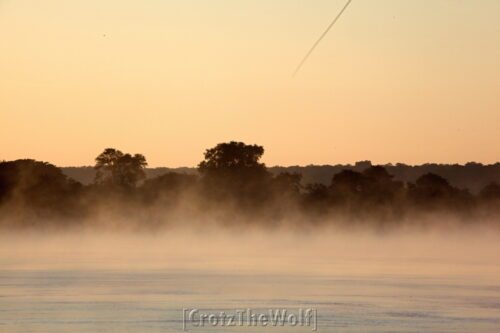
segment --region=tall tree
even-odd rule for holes
[[[96,163],[95,167],[96,171],[95,184],[106,184],[123,188],[131,188],[136,186],[138,181],[143,180],[145,177],[144,169],[147,165],[146,158],[140,154],[130,155],[132,154],[125,154],[120,151],[113,148],[108,148],[96,158]]]
[[[80,193],[81,184],[65,176],[60,169],[49,163],[26,159],[6,162],[0,162],[0,205],[8,202],[11,208],[19,204],[22,208],[20,212],[25,212],[33,209],[39,213],[72,212],[76,206],[74,205],[77,200]]]
[[[242,142],[232,141],[228,143],[221,143],[213,148],[206,150],[204,155],[205,159],[199,163],[198,168],[206,189],[215,197],[230,196],[241,201],[248,202],[257,202],[261,201],[268,191],[267,187],[271,177],[266,168],[264,163],[259,162],[264,152],[264,147],[256,145],[248,145]]]
[[[258,162],[264,153],[264,149],[262,146],[254,145],[247,145],[242,142],[232,141],[228,143],[220,143],[215,148],[207,149],[204,155],[205,159],[199,165],[199,169],[202,174],[215,173],[242,170],[256,170],[265,169],[265,164]]]

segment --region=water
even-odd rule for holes
[[[296,311],[300,308],[317,308],[319,332],[500,332],[500,263],[496,257],[498,246],[495,238],[459,237],[436,238],[422,237],[413,238],[397,236],[391,238],[326,236],[319,238],[218,236],[212,235],[154,237],[102,236],[3,236],[0,260],[0,332],[169,332],[182,331],[182,308],[198,308],[206,312],[233,312],[238,308],[266,312],[268,308]],[[311,327],[285,327],[276,328],[220,327],[188,328],[193,332],[311,332]]]

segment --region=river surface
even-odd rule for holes
[[[0,332],[8,333],[15,332],[183,332],[183,309],[197,309],[204,313],[230,313],[248,309],[260,313],[284,309],[295,314],[302,309],[317,310],[317,332],[500,332],[500,262],[496,238],[471,241],[461,236],[445,242],[440,238],[381,238],[377,237],[315,238],[289,237],[284,241],[271,237],[249,239],[239,236],[228,242],[228,236],[141,237],[63,236],[2,236],[0,263]],[[311,332],[313,326],[287,325],[274,327],[214,326],[195,327],[189,321],[185,328],[192,332]]]

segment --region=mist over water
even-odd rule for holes
[[[318,309],[319,332],[497,332],[500,328],[500,265],[497,256],[500,251],[500,236],[497,231],[484,227],[451,231],[439,230],[401,230],[388,232],[335,230],[324,228],[302,232],[281,228],[228,229],[209,226],[195,229],[181,228],[154,232],[84,231],[3,233],[0,237],[0,325],[3,332],[168,332],[182,330],[182,308],[198,308],[210,311],[280,308],[295,309],[309,307]],[[259,328],[233,327],[218,328],[205,327],[193,331],[259,331]],[[278,327],[267,330],[293,332],[311,331],[304,327]]]

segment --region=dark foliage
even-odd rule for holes
[[[136,186],[137,182],[145,178],[144,168],[148,165],[145,158],[142,154],[136,154],[133,156],[130,154],[124,154],[120,151],[112,148],[108,148],[96,158],[96,163],[95,167],[96,171],[95,183],[98,184],[122,188],[132,188]]]
[[[31,214],[38,216],[50,216],[54,214],[63,215],[70,215],[77,210],[77,206],[82,188],[81,184],[65,176],[60,169],[49,163],[26,159],[0,163],[0,202],[2,211],[6,211],[13,212],[20,217],[25,217]]]
[[[271,177],[264,164],[259,162],[264,152],[264,148],[256,145],[247,145],[241,142],[233,142],[219,144],[215,147],[207,150],[204,155],[204,160],[199,164],[198,168],[205,196],[219,200],[226,200],[234,201],[236,205],[246,208],[253,209],[262,204],[268,197],[268,188]]]
[[[143,201],[147,206],[161,201],[165,205],[171,206],[175,204],[183,193],[193,189],[197,184],[197,177],[198,176],[171,172],[162,175],[145,181],[143,185],[140,189]]]
[[[413,181],[403,181],[391,174],[391,167],[372,165],[369,161],[359,162],[354,166],[332,173],[329,182],[304,183],[303,173],[285,170],[274,174],[260,161],[264,153],[264,147],[232,141],[228,143],[222,143],[206,151],[196,173],[189,169],[182,169],[180,173],[169,170],[146,179],[145,168],[147,164],[145,156],[139,154],[131,155],[109,147],[96,158],[94,183],[83,185],[69,178],[58,168],[48,163],[31,160],[20,160],[0,163],[0,223],[20,218],[45,218],[49,220],[78,220],[106,212],[126,218],[137,217],[154,220],[160,225],[172,211],[187,210],[197,213],[199,217],[221,218],[220,211],[227,221],[264,217],[268,220],[285,220],[290,217],[301,216],[303,221],[335,221],[338,216],[344,221],[378,221],[400,223],[411,216],[440,213],[471,220],[500,220],[500,185],[492,181],[475,194],[454,186],[444,176],[431,172],[423,173]],[[483,170],[481,165],[468,163],[467,169]]]

